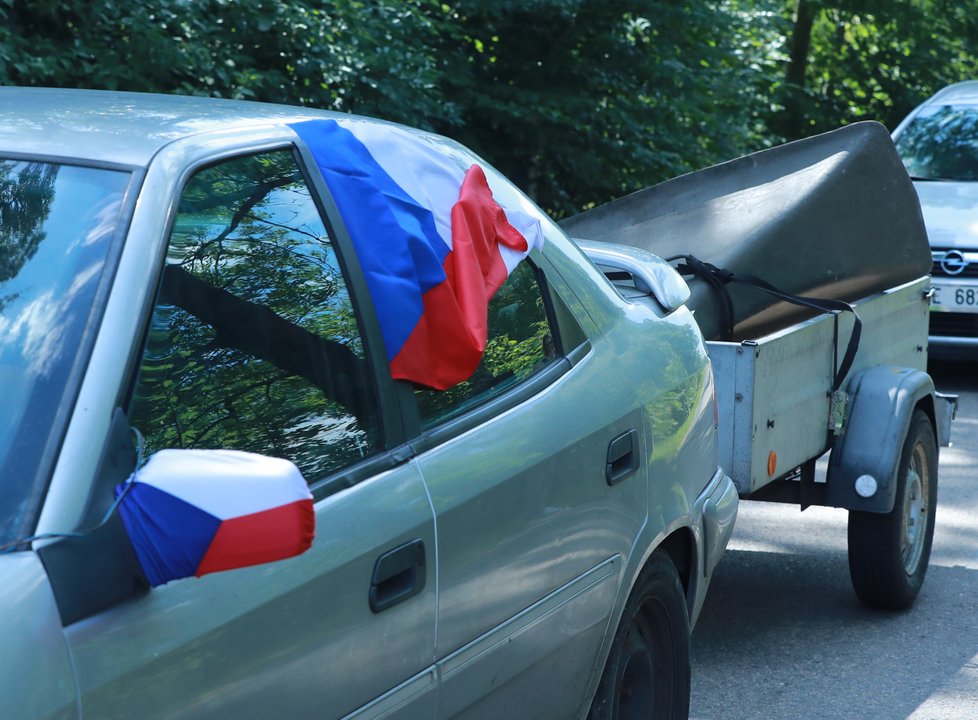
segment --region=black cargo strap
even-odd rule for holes
[[[735,273],[729,270],[716,267],[691,255],[681,255],[669,259],[670,263],[679,260],[684,261],[677,266],[678,273],[699,277],[714,289],[720,304],[722,340],[730,341],[733,336],[733,305],[725,285],[734,282],[759,289],[792,304],[807,307],[824,312],[851,312],[854,318],[852,330],[844,356],[835,376],[832,391],[838,391],[852,367],[858,349],[862,326],[861,320],[851,304],[840,300],[816,298],[790,294],[775,287],[766,281],[751,274]]]

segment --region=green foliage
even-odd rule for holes
[[[782,65],[787,67],[787,74],[774,78],[769,91],[774,104],[767,120],[775,141],[824,132],[843,124],[863,120],[879,120],[892,130],[913,107],[948,83],[978,77],[978,0],[763,0],[748,4],[778,15],[775,24],[785,39],[798,30],[799,9],[807,8],[813,18],[809,36],[810,45],[800,81],[787,82],[791,70],[786,48],[782,43]]]
[[[563,0],[322,0],[316,3],[287,0],[0,0],[0,83],[187,93],[308,105],[376,116],[442,132],[471,146],[558,217],[694,169],[750,151],[859,120],[876,118],[892,128],[917,103],[947,83],[978,76],[978,0]]]
[[[463,125],[455,132],[458,138],[481,153],[555,215],[570,213],[722,158],[734,157],[742,148],[746,125],[737,94],[743,73],[724,37],[714,29],[727,23],[714,2],[655,2],[628,0],[611,4],[595,0],[537,0],[533,2],[465,0],[455,6],[457,22],[464,29],[467,45],[445,50],[457,54],[457,71],[445,79],[462,110]]]
[[[44,223],[50,212],[54,196],[54,184],[57,174],[57,167],[38,163],[18,163],[10,161],[0,161],[0,283],[6,282],[17,275],[25,264],[33,257],[45,236]],[[4,302],[0,298],[0,309]]]

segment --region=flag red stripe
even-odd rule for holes
[[[488,302],[506,279],[508,272],[499,251],[499,243],[525,253],[527,241],[508,221],[503,210],[494,199],[484,173],[480,167],[472,165],[467,172],[460,191],[459,199],[452,209],[452,250],[442,263],[447,280],[424,294],[422,316],[400,351],[391,361],[391,369],[395,379],[406,379],[437,389],[446,389],[470,377],[478,366],[486,346]]]
[[[311,546],[315,528],[315,519],[312,499],[305,499],[260,512],[225,520],[218,529],[196,572],[197,577],[214,572],[270,562],[301,554]]]

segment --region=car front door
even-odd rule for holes
[[[171,582],[67,626],[84,718],[166,718],[373,717],[432,717],[436,695],[434,657],[436,596],[434,515],[417,465],[396,450],[383,423],[378,383],[385,382],[371,367],[339,256],[291,148],[228,159],[199,169],[185,185],[175,217],[157,303],[146,323],[146,341],[128,393],[128,422],[144,436],[147,455],[165,448],[233,448],[292,460],[303,473],[315,497],[316,535],[312,548],[302,556],[270,564]]]

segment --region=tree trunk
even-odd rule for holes
[[[811,38],[815,15],[815,8],[811,0],[797,0],[794,21],[794,27],[789,46],[789,62],[787,67],[785,80],[790,85],[804,88]]]
[[[361,422],[361,427],[368,427],[371,417],[364,363],[348,347],[319,336],[283,318],[269,308],[240,298],[195,276],[178,266],[168,265],[165,270],[161,301],[181,308],[217,331],[216,343],[220,346],[235,349],[269,363],[284,372],[302,377],[320,389],[324,395],[344,407]]]
[[[816,7],[812,0],[797,0],[792,34],[789,43],[789,61],[786,69],[783,95],[784,103],[784,116],[779,124],[781,132],[789,139],[795,139],[806,135],[806,74],[813,26],[816,13]]]

